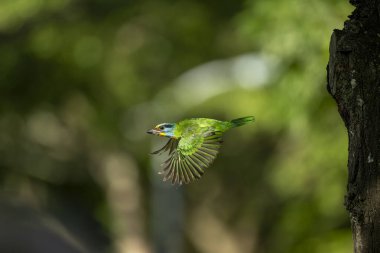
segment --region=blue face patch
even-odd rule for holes
[[[174,132],[175,124],[171,123],[162,123],[164,124],[157,125],[156,128],[162,133],[164,134],[161,136],[172,137],[174,136]]]

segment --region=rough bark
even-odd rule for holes
[[[355,253],[380,252],[380,0],[350,0],[356,8],[345,24],[343,30],[334,30],[330,44],[330,57],[327,69],[328,75],[328,90],[337,102],[339,112],[348,131],[349,143],[348,170],[348,178],[347,193],[345,199],[345,205],[350,215],[353,235]]]

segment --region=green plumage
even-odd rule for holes
[[[174,184],[188,183],[200,178],[204,174],[204,170],[209,167],[217,155],[222,142],[222,134],[226,131],[234,127],[240,126],[254,121],[254,117],[250,116],[229,121],[222,121],[205,118],[199,118],[187,119],[175,124],[169,123],[165,123],[158,125],[147,133],[149,133],[171,138],[164,147],[152,153],[158,154],[169,150],[169,159],[162,164],[164,167],[161,173],[165,175],[163,180],[170,180]]]

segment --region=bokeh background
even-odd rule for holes
[[[243,253],[352,252],[352,246],[349,221],[343,205],[346,181],[347,137],[334,102],[325,90],[329,40],[333,29],[340,28],[353,7],[345,0],[238,0],[234,1],[220,0],[139,0],[1,0],[0,8],[0,252],[28,252],[202,253]],[[165,139],[147,135],[145,131],[158,123],[175,121],[190,117],[207,117],[225,120],[255,114],[257,122],[226,133],[219,157],[201,180],[189,185],[178,187],[162,181],[157,172],[165,156],[153,157],[148,153],[166,143]]]

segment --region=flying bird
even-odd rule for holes
[[[206,118],[198,118],[186,119],[177,123],[162,123],[147,131],[147,133],[155,135],[169,138],[169,141],[160,149],[150,154],[159,154],[168,151],[169,158],[162,164],[163,168],[158,174],[164,174],[164,181],[169,180],[174,184],[189,183],[200,178],[204,173],[205,169],[209,167],[217,156],[220,147],[222,143],[222,134],[232,128],[244,125],[255,120],[254,116],[250,116],[227,121],[222,121]]]

